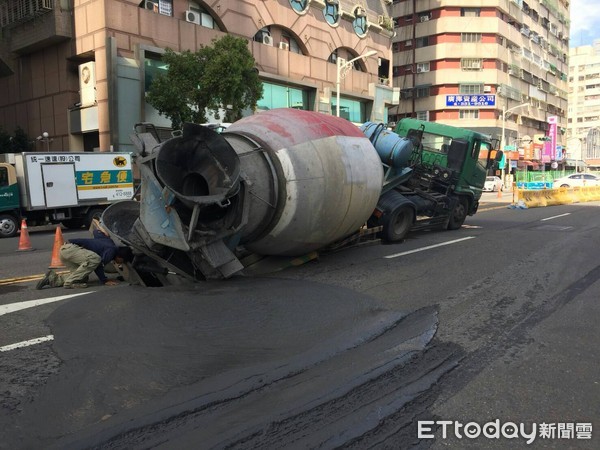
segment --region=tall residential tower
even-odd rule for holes
[[[568,148],[573,150],[569,157],[586,161],[587,163],[596,167],[600,166],[600,40],[596,40],[592,46],[588,45],[572,48],[570,52],[569,85],[569,101],[567,135]]]
[[[563,160],[563,133],[566,126],[569,19],[569,0],[496,0],[483,2],[471,0],[393,0],[392,13],[396,27],[393,49],[393,67],[394,85],[401,89],[400,104],[390,109],[390,120],[410,116],[472,129],[504,140],[505,147],[510,153],[512,169],[521,166],[540,168],[542,161],[550,167]]]

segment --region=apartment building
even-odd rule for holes
[[[566,127],[569,20],[569,0],[496,0],[484,2],[472,0],[394,0],[391,14],[395,22],[396,35],[393,46],[393,68],[394,86],[400,87],[400,103],[390,109],[390,120],[395,121],[407,116],[473,129],[504,141],[503,147],[509,157],[512,170],[526,166],[535,169],[555,166],[564,159],[563,150],[566,141],[563,131]]]
[[[393,104],[390,61],[393,30],[389,16],[390,0],[34,0],[0,0],[0,127],[9,133],[19,125],[30,136],[48,137],[32,144],[36,150],[69,151],[88,151],[133,150],[129,137],[136,123],[153,122],[163,136],[169,136],[170,124],[145,102],[145,94],[153,77],[165,69],[160,57],[166,48],[195,51],[202,45],[210,45],[213,39],[228,34],[246,38],[264,86],[264,96],[259,103],[259,109],[290,107],[336,114],[339,85],[340,115],[354,122],[374,121],[387,122],[388,107]]]
[[[600,40],[596,40],[592,45],[575,47],[570,49],[569,58],[569,99],[567,133],[567,144],[569,151],[568,157],[584,161],[593,166],[600,167]]]

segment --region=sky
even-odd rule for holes
[[[570,32],[570,47],[576,47],[584,45],[592,45],[594,39],[600,39],[600,0],[572,0],[570,3],[570,17],[571,21]]]

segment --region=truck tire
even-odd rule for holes
[[[95,219],[100,220],[101,216],[104,211],[104,209],[100,208],[91,208],[87,213],[83,224],[85,228],[89,228],[94,218]]]
[[[389,242],[397,242],[403,240],[410,230],[414,221],[414,210],[409,205],[406,204],[398,206],[395,210],[385,215],[382,221],[383,230],[382,231],[382,235],[385,240]]]
[[[458,197],[456,204],[452,212],[451,212],[447,228],[449,230],[456,230],[461,228],[467,216],[468,206],[468,201],[463,197]]]
[[[16,236],[19,229],[19,224],[18,220],[15,216],[8,214],[0,214],[0,237],[3,238],[8,237],[12,237]]]

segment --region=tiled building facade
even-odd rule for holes
[[[393,67],[394,85],[401,89],[400,104],[390,110],[390,120],[397,120],[405,116],[412,116],[483,132],[501,140],[503,133],[508,151],[514,149],[512,167],[527,165],[537,168],[543,159],[548,165],[561,156],[552,145],[561,150],[567,140],[562,131],[566,128],[569,21],[569,0],[504,0],[484,2],[472,0],[394,0],[391,13],[396,25],[396,35],[393,46]],[[543,140],[551,131],[556,133],[553,144]],[[553,131],[551,122],[556,124]]]
[[[336,114],[337,58],[347,61],[357,58],[352,69],[340,81],[340,114],[355,122],[387,120],[387,108],[393,104],[390,56],[393,31],[389,17],[390,0],[195,0],[0,0],[0,127],[8,132],[20,125],[31,138],[48,132],[49,142],[34,142],[36,150],[92,151],[127,150],[132,149],[129,137],[135,123],[152,122],[167,131],[170,124],[144,102],[144,94],[154,75],[164,69],[159,61],[165,48],[196,51],[201,45],[210,45],[213,39],[228,34],[247,39],[265,89],[259,108],[292,107]],[[360,58],[367,53],[373,56]]]
[[[600,40],[596,40],[594,44],[572,48],[570,53],[568,123],[567,130],[568,147],[573,149],[572,158],[583,160],[594,167],[600,167]]]

